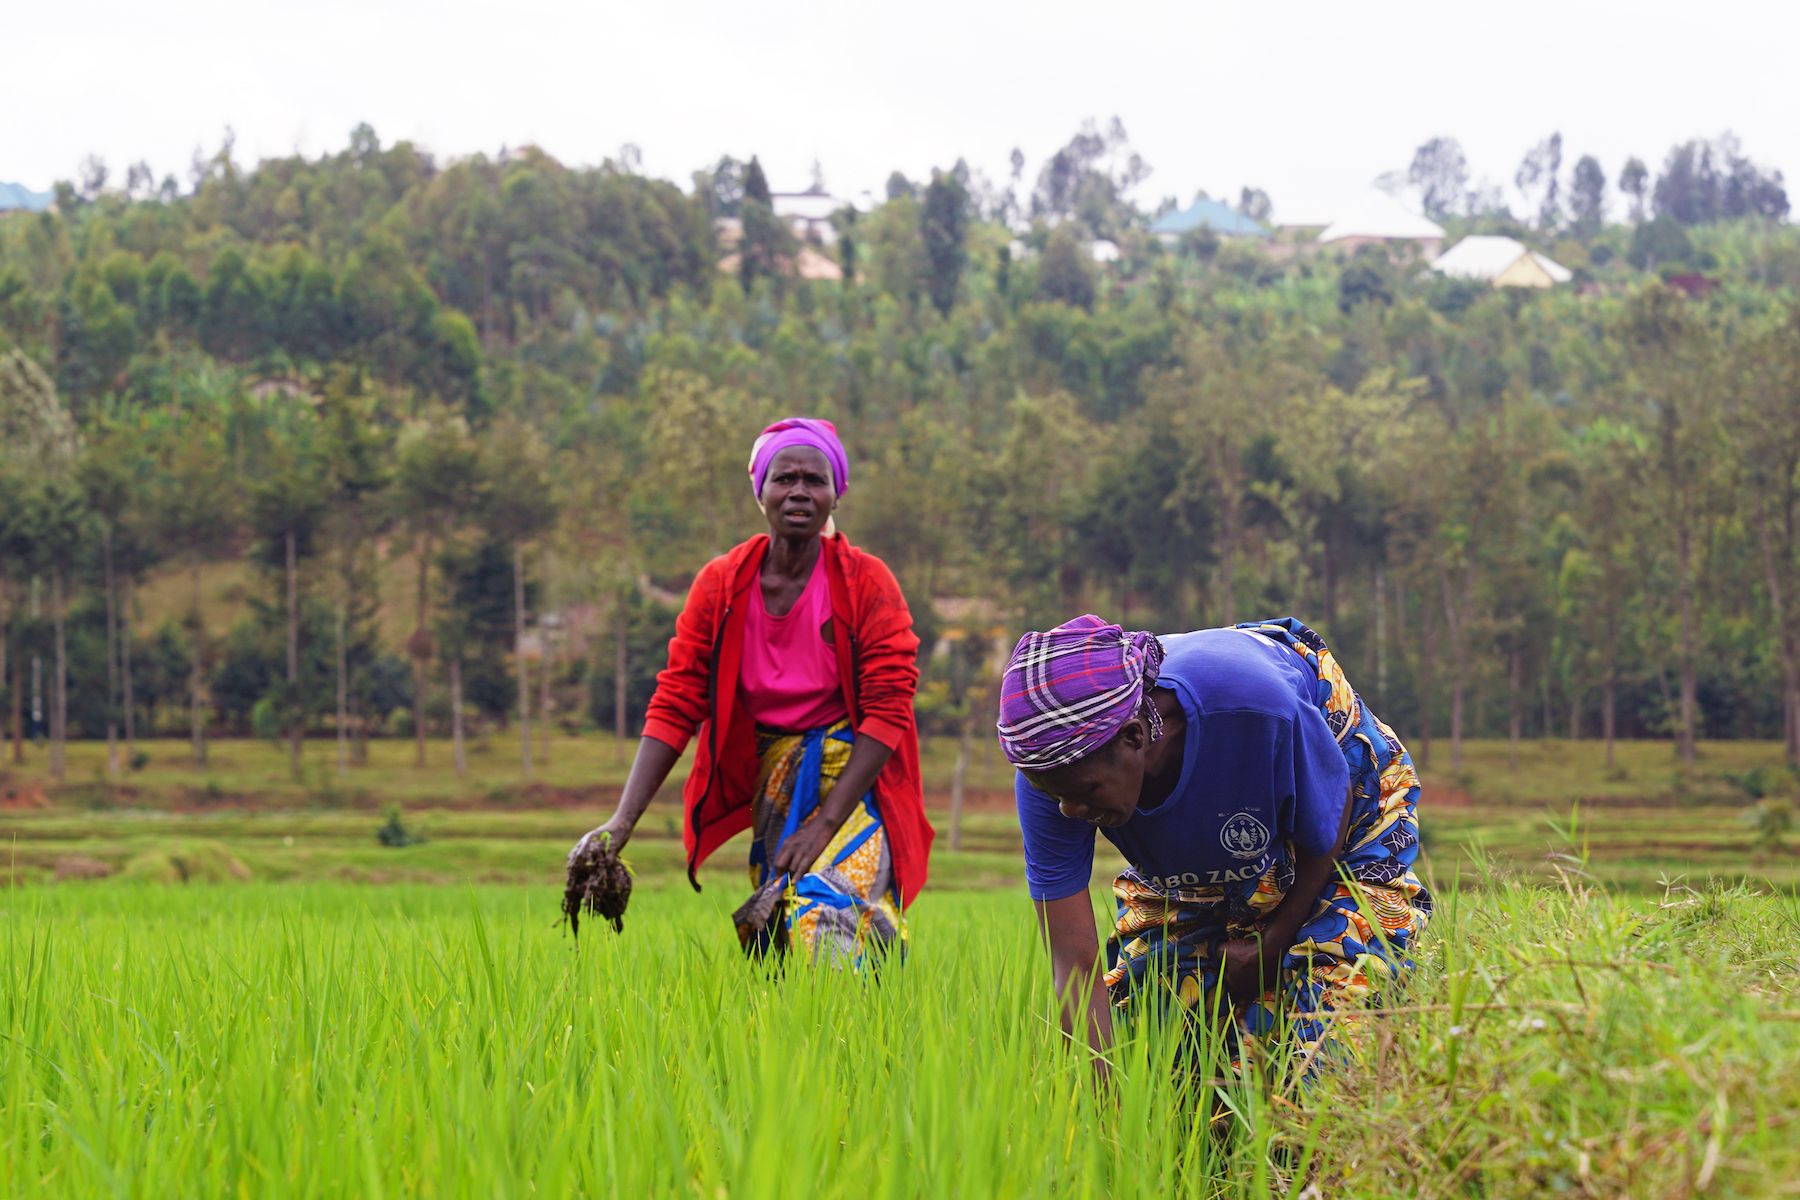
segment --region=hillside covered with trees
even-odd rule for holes
[[[1079,133],[1034,182],[995,187],[959,163],[924,180],[890,179],[885,204],[835,219],[841,282],[793,278],[795,237],[771,212],[760,166],[726,157],[682,187],[638,175],[629,161],[573,169],[532,148],[445,163],[361,126],[341,153],[239,165],[228,143],[183,187],[130,172],[122,190],[94,163],[48,213],[0,213],[0,593],[11,731],[94,737],[213,729],[297,738],[329,729],[411,735],[515,720],[521,688],[567,723],[640,717],[678,596],[704,560],[762,526],[743,477],[749,440],[771,418],[800,411],[836,420],[854,460],[840,527],[895,566],[929,652],[921,715],[939,732],[980,724],[988,668],[1021,628],[1089,611],[1159,631],[1294,613],[1324,632],[1377,710],[1424,754],[1433,736],[1537,736],[1788,737],[1800,719],[1800,249],[1779,174],[1754,165],[1730,138],[1674,146],[1657,172],[1632,159],[1612,178],[1590,157],[1563,169],[1560,137],[1532,149],[1515,182],[1534,210],[1517,217],[1437,138],[1398,177],[1452,233],[1508,233],[1575,269],[1574,283],[1545,291],[1502,290],[1432,274],[1411,251],[1319,248],[1294,230],[1264,245],[1201,235],[1164,245],[1129,198],[1148,172],[1117,128]],[[250,581],[233,628],[207,626],[209,570],[241,562]],[[142,602],[151,586],[184,602],[153,621]],[[719,245],[715,218],[738,220],[742,243]],[[1265,216],[1270,198],[1245,188],[1238,207]],[[1088,246],[1104,237],[1118,260],[1100,265]]]

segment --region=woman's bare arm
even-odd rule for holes
[[[680,758],[680,750],[654,737],[646,735],[641,740],[615,812],[607,821],[580,839],[570,853],[571,861],[591,840],[610,833],[614,847],[621,847],[628,841],[637,822]]]
[[[1086,889],[1059,900],[1035,901],[1040,930],[1050,950],[1055,991],[1059,999],[1060,1026],[1066,1035],[1073,1037],[1078,1018],[1085,1025],[1088,1045],[1096,1055],[1096,1068],[1105,1074],[1104,1059],[1097,1057],[1110,1047],[1112,1036],[1111,1008],[1103,979],[1093,907]]]

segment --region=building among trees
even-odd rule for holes
[[[1486,281],[1497,287],[1547,288],[1572,280],[1573,272],[1543,254],[1532,250],[1513,238],[1502,236],[1474,235],[1465,237],[1433,262],[1432,269],[1449,277]]]
[[[1427,260],[1436,259],[1446,235],[1443,228],[1434,221],[1409,211],[1397,198],[1375,189],[1347,206],[1336,219],[1319,234],[1318,243],[1353,252],[1362,245],[1377,244],[1386,245],[1413,244]]]
[[[851,200],[833,196],[819,189],[796,193],[771,193],[771,201],[774,214],[787,223],[794,236],[800,240],[831,246],[837,241],[837,231],[832,218],[846,208],[860,208]]]
[[[0,211],[16,210],[43,211],[49,208],[54,198],[53,192],[35,192],[19,184],[0,181]]]
[[[1167,213],[1149,225],[1149,231],[1171,246],[1184,235],[1200,229],[1208,229],[1220,237],[1242,237],[1268,239],[1272,234],[1263,224],[1219,201],[1201,198],[1188,208]]]

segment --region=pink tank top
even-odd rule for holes
[[[768,614],[759,580],[754,586],[746,611],[739,688],[748,711],[757,724],[786,731],[804,731],[832,724],[848,715],[834,647],[825,642],[820,629],[831,616],[830,597],[822,556],[795,605],[781,618]]]

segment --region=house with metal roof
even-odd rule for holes
[[[1503,236],[1473,235],[1462,239],[1432,263],[1432,269],[1451,277],[1489,282],[1494,287],[1548,288],[1572,280],[1573,272],[1543,254],[1532,250],[1513,238]]]
[[[866,211],[867,205],[820,191],[808,191],[796,193],[771,193],[772,210],[787,223],[797,238],[829,246],[835,244],[837,235],[832,216],[846,208]]]
[[[1427,260],[1435,257],[1446,235],[1443,228],[1427,218],[1411,212],[1397,199],[1381,191],[1372,191],[1340,210],[1341,215],[1322,231],[1317,239],[1318,245],[1350,250],[1369,244],[1415,244]]]
[[[49,208],[54,198],[51,192],[34,192],[20,184],[0,182],[0,211],[14,210],[43,211]]]
[[[1189,232],[1204,227],[1223,237],[1246,237],[1269,238],[1272,234],[1260,223],[1220,202],[1201,198],[1187,209],[1171,212],[1159,218],[1149,226],[1149,231],[1166,242],[1172,242]]]

